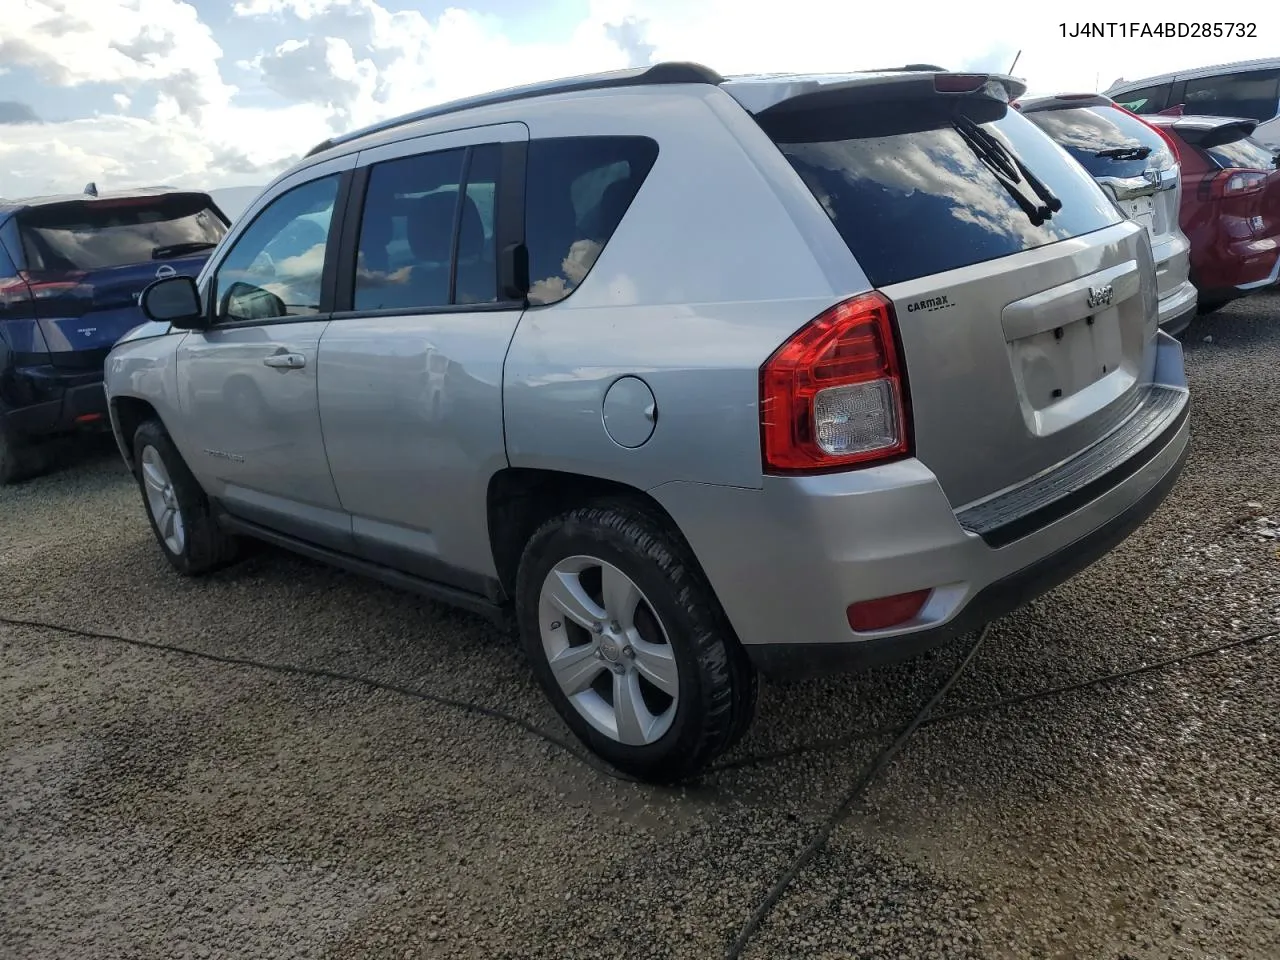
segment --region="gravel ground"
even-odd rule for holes
[[[191,957],[719,957],[761,897],[836,804],[883,738],[719,770],[680,790],[615,782],[515,726],[355,683],[275,673],[111,642],[0,624],[0,955],[6,958]],[[1280,957],[1279,641],[1238,648],[1131,680],[923,728],[782,899],[746,950],[750,958],[1261,958]],[[270,550],[203,582],[179,581],[154,547],[136,491],[107,445],[53,476],[0,492],[0,611],[216,653],[341,671],[498,706],[563,735],[510,642],[481,621]],[[1162,510],[1111,556],[996,627],[941,711],[1113,671],[1280,622],[1280,466],[1280,297],[1243,301],[1194,326],[1186,345],[1195,398],[1193,459]],[[759,718],[736,760],[907,719],[967,652],[963,642],[910,663],[860,676],[763,690]]]

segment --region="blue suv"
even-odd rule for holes
[[[108,425],[102,382],[105,356],[120,337],[145,321],[137,302],[144,287],[160,277],[197,274],[210,251],[227,231],[228,219],[207,194],[160,188],[98,194],[91,184],[84,195],[0,202],[0,485],[38,474],[47,464],[45,440]]]

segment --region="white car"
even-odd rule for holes
[[[1139,80],[1117,80],[1104,93],[1122,106],[1138,114],[1153,114],[1181,109],[1187,114],[1248,118],[1259,122],[1253,138],[1273,147],[1280,148],[1280,58],[1269,58],[1181,71]]]

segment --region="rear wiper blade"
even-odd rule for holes
[[[1105,158],[1121,160],[1127,159],[1134,160],[1146,159],[1151,154],[1151,148],[1147,146],[1137,146],[1135,147],[1114,148],[1097,151],[1093,156],[1097,158]]]
[[[1045,184],[1032,174],[1025,164],[993,136],[967,117],[961,116],[953,120],[954,127],[978,157],[997,178],[1028,217],[1033,226],[1040,226],[1062,208],[1062,201],[1053,194]],[[1039,203],[1026,196],[1022,187],[1024,182],[1035,195]]]
[[[211,249],[217,245],[213,242],[201,241],[191,241],[155,247],[151,252],[151,260],[165,259],[199,252]]]

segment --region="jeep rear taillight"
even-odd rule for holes
[[[895,341],[893,307],[885,296],[872,291],[834,305],[805,326],[773,354],[761,369],[760,404],[764,472],[782,474],[822,472],[881,462],[908,454],[910,446],[903,368]]]

